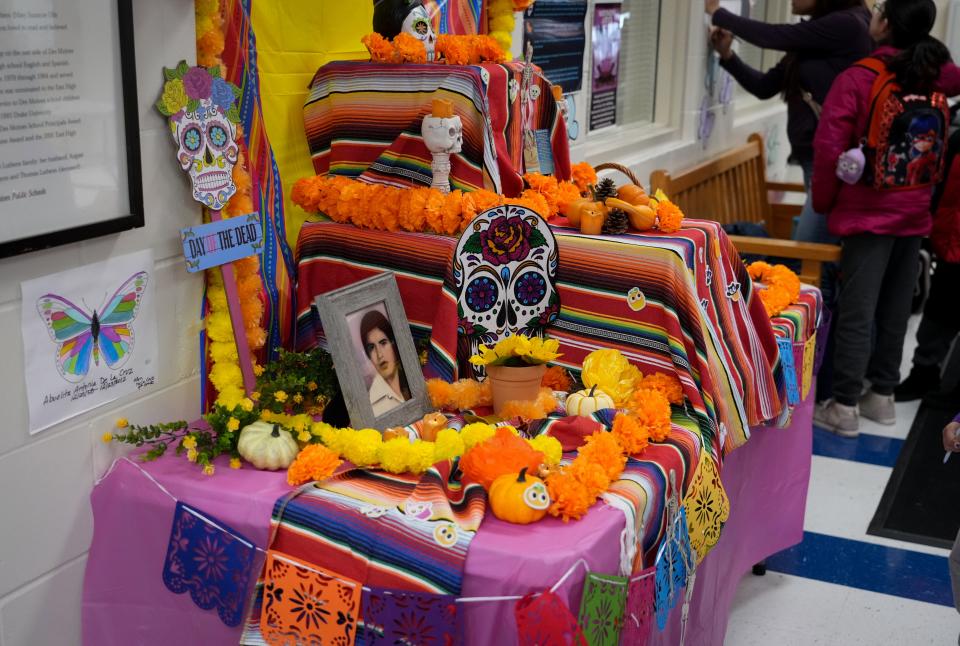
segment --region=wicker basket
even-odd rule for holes
[[[598,173],[605,170],[616,170],[627,176],[628,179],[634,184],[642,187],[643,185],[634,173],[627,167],[618,163],[610,162],[598,164],[594,169]]]

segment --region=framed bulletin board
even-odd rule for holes
[[[0,0],[0,258],[144,226],[133,31],[132,0],[49,0],[39,3],[22,0]]]

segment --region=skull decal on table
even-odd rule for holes
[[[171,133],[177,146],[177,157],[182,169],[189,174],[194,199],[211,209],[221,210],[236,191],[233,176],[233,169],[239,158],[239,147],[236,141],[239,112],[235,102],[240,93],[239,88],[221,78],[219,68],[190,67],[182,60],[175,69],[164,69],[165,83],[163,93],[156,105],[158,111],[168,117]]]
[[[560,301],[556,286],[558,255],[556,240],[545,221],[536,213],[521,206],[503,205],[478,214],[458,241],[454,258],[453,276],[458,293],[458,334],[460,338],[459,356],[466,357],[476,354],[481,343],[492,347],[499,339],[520,333],[529,336],[541,335],[544,329],[559,317]],[[482,367],[471,367],[475,375],[482,376]]]
[[[426,55],[427,61],[433,61],[435,57],[436,36],[428,14],[425,8],[421,5],[417,5],[412,8],[405,18],[402,25],[402,31],[409,34],[422,41],[426,50]]]

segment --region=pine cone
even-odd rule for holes
[[[608,213],[603,228],[602,233],[610,235],[619,235],[625,233],[629,227],[629,218],[627,213],[621,209],[613,208]]]
[[[595,200],[602,202],[606,199],[612,197],[617,197],[617,188],[614,182],[611,178],[603,178],[595,187]]]

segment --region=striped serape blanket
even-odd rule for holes
[[[777,386],[778,352],[772,327],[742,263],[725,233],[715,222],[686,220],[682,230],[670,235],[653,232],[616,236],[584,236],[567,229],[555,229],[561,260],[557,279],[562,311],[547,333],[561,341],[561,365],[577,371],[587,353],[599,348],[617,348],[645,372],[672,372],[681,380],[692,417],[706,438],[717,436],[722,452],[741,446],[749,438],[749,427],[777,417],[783,408]],[[297,346],[304,350],[323,340],[312,302],[316,295],[386,271],[394,272],[411,326],[420,336],[430,329],[427,374],[453,381],[465,369],[467,356],[458,356],[456,293],[451,273],[456,238],[431,235],[369,231],[334,223],[314,223],[303,226],[298,245],[298,297]]]
[[[431,156],[420,135],[422,118],[430,113],[432,98],[448,99],[463,123],[463,152],[451,155],[450,187],[466,191],[484,188],[515,197],[523,190],[522,132],[525,126],[541,133],[552,156],[554,175],[565,180],[570,178],[570,163],[565,124],[545,78],[534,74],[535,99],[524,100],[517,94],[523,67],[518,63],[465,66],[435,65],[393,65],[358,62],[331,62],[316,71],[304,108],[304,126],[316,174],[338,174],[395,186],[428,186],[432,183]]]
[[[271,548],[368,586],[455,595],[460,593],[468,547],[483,519],[486,506],[486,494],[478,484],[463,485],[454,479],[451,462],[441,462],[422,475],[394,475],[381,471],[355,468],[344,471],[323,482],[300,490],[295,496],[278,499],[273,512]],[[246,624],[242,644],[262,644],[259,623],[263,590],[260,581]]]

